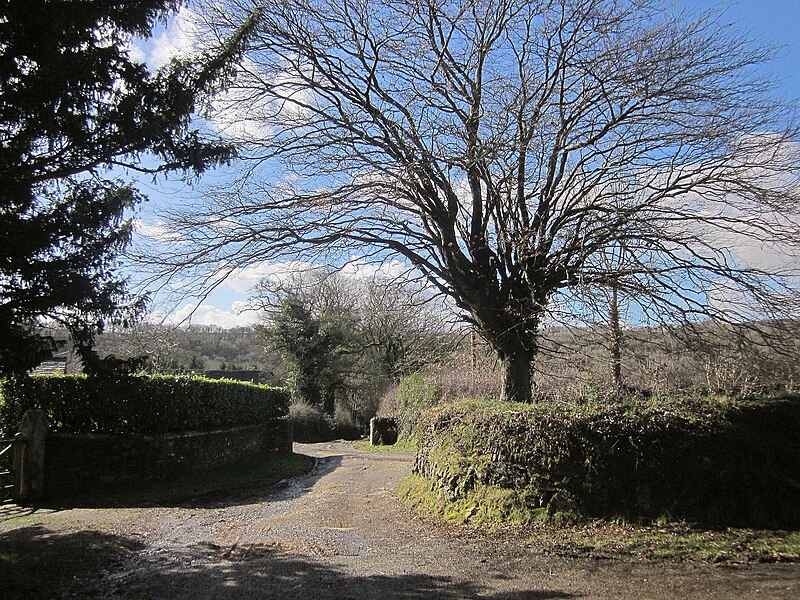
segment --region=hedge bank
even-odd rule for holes
[[[154,376],[132,377],[113,380],[75,375],[34,376],[20,380],[0,382],[0,429],[9,432],[15,431],[27,409],[43,409],[48,412],[52,430],[74,433],[126,433],[153,434],[181,431],[204,430],[261,423],[287,415],[290,398],[288,390],[228,380],[214,380],[196,377]]]
[[[621,518],[634,521],[663,519],[686,520],[707,525],[794,528],[800,526],[800,398],[786,398],[768,401],[698,401],[690,403],[631,404],[627,405],[565,404],[527,405],[468,401],[440,406],[429,412],[421,426],[421,439],[415,470],[425,483],[423,492],[443,500],[468,516],[488,510],[481,504],[491,497],[500,502],[499,513],[513,514],[516,521],[559,518]]]

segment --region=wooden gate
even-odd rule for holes
[[[20,436],[13,438],[4,438],[0,439],[0,503],[4,503],[12,501],[15,496],[14,457],[16,445],[24,443],[24,439]]]
[[[29,410],[24,413],[19,432],[12,438],[0,439],[0,502],[14,501],[19,502],[33,501],[41,499],[44,493],[44,463],[46,436],[49,428],[47,413],[42,410]]]

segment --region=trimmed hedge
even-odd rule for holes
[[[35,376],[19,381],[3,381],[0,385],[0,429],[10,432],[16,431],[25,411],[29,409],[47,410],[53,430],[75,433],[125,433],[154,434],[177,431],[204,430],[260,423],[287,415],[290,398],[289,392],[284,389],[227,380],[214,380],[196,377],[152,376],[112,380],[74,375],[60,376]]]
[[[517,404],[469,401],[443,405],[430,412],[423,424],[415,471],[431,482],[432,489],[453,503],[490,488],[513,491],[517,508],[523,507],[531,519],[558,517],[621,518],[630,520],[681,519],[714,526],[800,527],[800,397],[768,401],[699,401],[687,403],[615,405]]]

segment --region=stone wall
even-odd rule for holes
[[[291,423],[285,419],[277,419],[267,423],[220,430],[154,435],[107,435],[51,433],[47,436],[45,464],[45,494],[51,497],[81,488],[146,480],[164,480],[187,473],[204,470],[232,463],[244,458],[268,452],[292,452]]]

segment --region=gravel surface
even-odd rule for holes
[[[412,464],[412,453],[371,453],[355,451],[349,443],[295,444],[295,451],[318,458],[312,473],[289,481],[258,495],[164,507],[27,511],[9,508],[0,509],[0,567],[3,560],[24,561],[34,576],[21,581],[0,579],[0,598],[142,598],[196,599],[245,598],[356,598],[484,598],[507,599],[581,598],[800,598],[800,564],[723,566],[628,560],[569,559],[547,556],[512,536],[480,534],[465,528],[435,525],[408,514],[395,498],[394,489]]]

